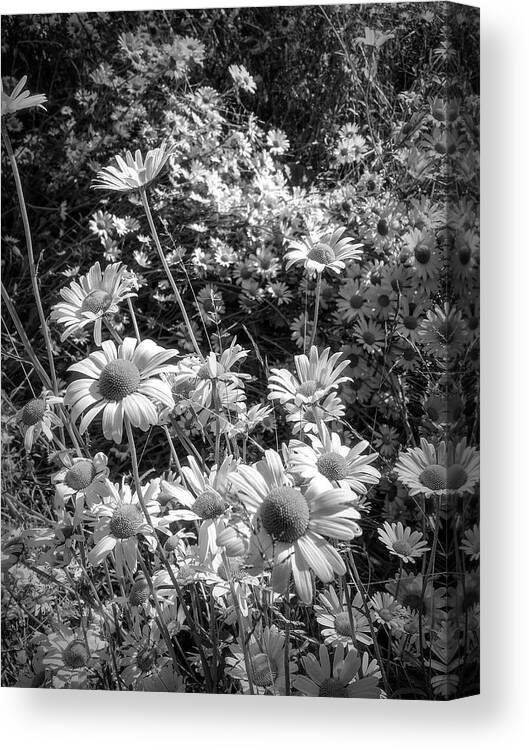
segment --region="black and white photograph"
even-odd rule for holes
[[[1,337],[2,687],[269,697],[445,702],[480,694],[480,8],[448,2],[376,3],[164,9],[6,14],[1,17],[2,322]]]

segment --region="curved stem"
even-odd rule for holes
[[[153,238],[166,275],[168,279],[179,306],[193,346],[198,356],[203,360],[203,356],[193,331],[191,323],[184,305],[183,301],[172,274],[162,249],[161,245],[151,212],[145,189],[141,189],[140,194],[143,205],[150,229]]]
[[[2,134],[12,169],[23,223],[28,254],[31,281],[42,332],[46,348],[50,372],[54,395],[58,397],[58,388],[51,342],[50,333],[46,321],[42,304],[37,278],[37,271],[34,257],[32,239],[23,191],[22,185],[15,156],[12,148],[9,136],[5,128],[2,128]]]

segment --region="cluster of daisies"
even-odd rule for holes
[[[281,158],[290,147],[288,136],[275,128],[266,133],[251,118],[226,141],[222,96],[202,86],[188,93],[165,113],[165,139],[152,149],[122,153],[99,171],[92,187],[111,196],[92,218],[88,231],[101,242],[100,259],[89,268],[73,267],[49,314],[52,331],[71,352],[65,388],[46,387],[15,414],[28,455],[45,446],[53,470],[44,491],[50,506],[4,545],[3,570],[13,592],[55,581],[58,616],[31,636],[31,659],[21,670],[18,685],[359,698],[393,698],[405,683],[414,697],[448,697],[464,693],[468,655],[479,650],[479,462],[475,425],[468,427],[478,363],[478,215],[471,194],[448,214],[437,185],[442,179],[447,152],[472,180],[465,106],[425,96],[421,120],[405,140],[395,131],[390,163],[418,189],[402,199],[387,165],[384,171],[368,132],[352,122],[342,125],[330,149],[328,189],[291,188]],[[175,246],[161,204],[170,192],[172,203],[215,215],[215,223],[188,221],[189,243]],[[171,86],[205,55],[198,41],[181,37],[165,54],[172,57]],[[147,37],[130,33],[119,38],[119,53],[137,67],[155,52]],[[28,95],[23,79],[2,101],[2,115],[43,104],[45,98]],[[231,65],[229,96],[252,97],[258,85],[243,65]],[[133,217],[110,214],[112,197],[128,198]],[[201,125],[196,147],[192,147],[192,117]],[[197,158],[204,143],[217,161]]]

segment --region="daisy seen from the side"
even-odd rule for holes
[[[413,563],[423,555],[429,548],[420,531],[413,531],[408,527],[404,527],[400,521],[397,523],[389,523],[387,520],[378,530],[378,536],[381,542],[386,546],[390,553],[398,557],[405,563],[409,562]]]
[[[352,379],[341,374],[349,364],[347,360],[341,360],[343,355],[339,352],[330,355],[330,348],[326,348],[320,355],[316,346],[312,346],[308,358],[306,354],[294,356],[296,375],[285,369],[272,368],[268,383],[269,394],[268,399],[277,400],[282,404],[290,401],[296,406],[315,403],[331,392],[337,389],[340,384]]]
[[[159,177],[168,161],[175,152],[175,148],[164,143],[159,147],[148,151],[144,158],[139,148],[134,155],[128,150],[124,158],[119,155],[114,156],[117,166],[111,165],[100,170],[92,184],[92,188],[124,193],[146,188]]]

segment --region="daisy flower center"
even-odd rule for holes
[[[361,308],[363,306],[364,300],[362,296],[358,294],[354,294],[356,295],[352,295],[349,299],[349,303],[351,308],[357,310]]]
[[[92,461],[88,460],[78,461],[72,468],[70,468],[67,472],[64,478],[64,483],[71,488],[75,490],[80,490],[84,489],[90,485],[96,473]]]
[[[393,549],[397,554],[407,556],[412,552],[412,548],[410,544],[403,540],[396,540],[393,544]]]
[[[195,513],[203,519],[212,519],[217,517],[223,513],[226,507],[225,503],[218,493],[212,490],[206,490],[198,496],[192,507],[193,512]]]
[[[22,408],[21,419],[26,426],[32,426],[38,423],[44,416],[46,406],[44,400],[40,399],[32,399]]]
[[[118,539],[126,539],[134,536],[142,524],[143,520],[142,514],[137,506],[131,504],[118,507],[111,518],[109,526],[111,534]]]
[[[347,476],[347,463],[344,457],[338,453],[332,451],[323,454],[318,458],[317,463],[318,471],[329,480],[334,481],[344,480]]]
[[[334,251],[327,243],[319,243],[310,249],[307,255],[307,258],[324,265],[327,265],[333,262],[337,258]]]
[[[364,331],[362,335],[362,338],[365,344],[369,345],[369,346],[374,344],[376,340],[376,338],[374,334],[370,331]]]
[[[276,540],[281,542],[292,543],[301,537],[307,530],[310,518],[309,509],[305,499],[299,490],[287,487],[273,489],[264,500],[261,506],[261,520],[266,531]]]
[[[112,296],[107,291],[100,289],[96,289],[89,293],[82,302],[81,309],[82,312],[90,312],[96,314],[100,312],[106,312],[112,303]]]
[[[452,490],[456,490],[463,486],[466,482],[468,477],[467,472],[461,464],[454,464],[449,466],[447,470],[447,487]]]
[[[402,599],[404,606],[408,607],[412,610],[421,610],[422,606],[422,599],[421,594],[413,591],[411,592],[407,592],[403,594]]]
[[[336,631],[339,635],[351,637],[355,634],[351,625],[350,620],[348,612],[341,612],[335,615],[334,622],[334,627]]]
[[[314,395],[318,387],[317,381],[313,380],[309,380],[300,384],[297,389],[297,393],[301,395],[309,397]]]
[[[86,648],[82,641],[78,640],[73,640],[63,652],[63,661],[66,666],[73,669],[80,668],[86,665],[88,660],[88,653]]]
[[[136,659],[136,663],[141,672],[148,672],[153,666],[155,662],[157,656],[157,652],[155,647],[148,647],[139,651]]]
[[[466,248],[460,250],[458,254],[460,263],[466,266],[469,262],[471,258],[471,251]]]
[[[140,372],[134,363],[129,360],[123,359],[115,359],[105,365],[99,377],[99,389],[103,397],[110,401],[119,401],[135,392],[139,386],[141,381]]]
[[[134,583],[131,589],[128,600],[132,606],[139,606],[147,601],[150,595],[150,591],[146,580],[140,579]]]
[[[421,484],[432,490],[442,490],[447,488],[447,471],[445,466],[435,464],[429,466],[420,473],[419,480]]]
[[[431,252],[428,248],[423,246],[420,246],[415,249],[414,254],[417,262],[424,265],[428,263],[431,257]]]
[[[319,690],[319,697],[325,697],[344,698],[348,697],[346,687],[339,681],[333,678],[326,678],[321,684]]]
[[[418,325],[418,321],[415,317],[411,316],[405,316],[403,319],[403,323],[405,327],[409,330],[414,330],[416,329]]]
[[[377,224],[377,232],[382,236],[387,236],[389,232],[389,227],[388,222],[384,219],[380,219]]]
[[[378,296],[377,300],[379,307],[384,308],[389,306],[390,304],[390,299],[388,295],[386,294],[382,294]]]
[[[278,671],[275,663],[270,660],[267,654],[261,653],[252,658],[251,663],[251,679],[254,684],[260,687],[266,687],[272,685],[274,681],[277,677]]]
[[[393,619],[393,615],[392,611],[388,608],[383,608],[377,611],[379,616],[383,621],[387,622],[391,621]]]

